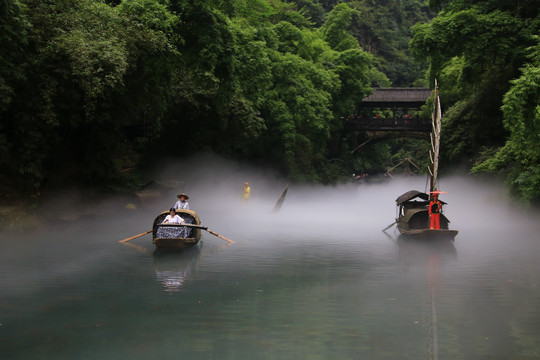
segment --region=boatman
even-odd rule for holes
[[[184,193],[182,193],[176,196],[180,199],[175,203],[174,208],[175,209],[184,209],[189,210],[189,204],[187,201],[188,198],[189,200],[189,196]]]
[[[432,199],[429,205],[430,228],[430,229],[434,229],[439,230],[440,228],[440,214],[442,209],[442,205],[438,198],[440,192],[436,191],[432,193]]]
[[[248,182],[244,182],[242,197],[243,202],[245,203],[249,200],[250,194],[250,188]]]

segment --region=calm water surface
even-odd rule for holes
[[[117,240],[148,230],[156,211],[118,213],[27,234],[2,234],[0,245],[0,359],[484,359],[540,359],[540,247],[536,216],[519,212],[500,198],[496,189],[487,189],[462,181],[448,182],[448,215],[460,233],[454,243],[411,242],[380,231],[394,219],[393,199],[413,187],[403,184],[362,187],[291,189],[281,213],[271,213],[272,203],[260,197],[242,209],[241,204],[201,202],[198,211],[203,223],[213,230],[238,242],[233,246],[205,232],[202,245],[180,254],[156,254],[148,236],[121,245]],[[192,196],[192,208],[196,208],[196,197]]]

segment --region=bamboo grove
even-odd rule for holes
[[[269,0],[106,0],[0,0],[0,167],[0,184],[4,198],[22,196],[35,202],[46,188],[68,184],[99,187],[114,191],[138,187],[141,168],[159,156],[184,156],[205,150],[275,168],[294,181],[331,182],[359,167],[370,171],[384,169],[402,157],[419,151],[414,142],[395,140],[378,145],[361,154],[351,155],[341,118],[354,112],[361,98],[377,86],[429,85],[434,78],[439,79],[444,112],[443,164],[465,163],[476,172],[502,172],[516,192],[529,202],[540,197],[538,88],[539,83],[538,6],[537,1],[443,1],[397,0],[375,1],[301,0],[291,1]]]

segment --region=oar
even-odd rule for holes
[[[388,229],[393,226],[393,225],[397,223],[397,219],[396,221],[389,225],[385,228],[381,231],[384,231]]]
[[[235,244],[235,242],[222,236],[218,234],[213,231],[206,228],[204,229],[211,234],[216,236],[230,243]]]
[[[148,249],[135,243],[125,242],[122,243],[123,246],[127,246],[136,250],[140,252],[145,254],[149,254],[150,252]]]
[[[273,212],[278,212],[280,209],[285,199],[288,190],[289,184],[287,184],[277,201],[274,207]]]
[[[143,233],[130,237],[127,238],[119,241],[121,243],[123,243],[134,239],[145,235],[151,232],[152,232],[152,230],[148,230],[150,231],[147,231]]]

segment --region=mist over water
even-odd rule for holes
[[[30,233],[0,233],[0,354],[7,359],[146,359],[150,358],[179,359],[275,359],[279,358],[342,359],[476,359],[480,358],[533,359],[540,353],[540,311],[539,214],[516,205],[501,185],[464,177],[442,177],[439,183],[451,227],[460,231],[454,243],[437,244],[403,240],[392,227],[386,234],[380,231],[395,220],[395,198],[409,190],[425,190],[425,177],[402,178],[379,183],[303,186],[291,184],[280,212],[272,211],[287,182],[268,169],[255,169],[206,155],[179,162],[165,161],[152,179],[159,181],[177,181],[167,196],[128,211],[118,199],[106,199],[82,205],[76,194],[57,195],[58,201],[42,205],[47,211],[73,214],[76,221],[58,221]],[[233,245],[204,232],[200,246],[180,254],[156,254],[149,234],[121,245],[118,240],[147,231],[158,213],[171,207],[180,191],[189,194],[190,208],[198,213],[204,226],[237,242]],[[241,202],[242,183],[248,180],[252,193],[247,205]]]

